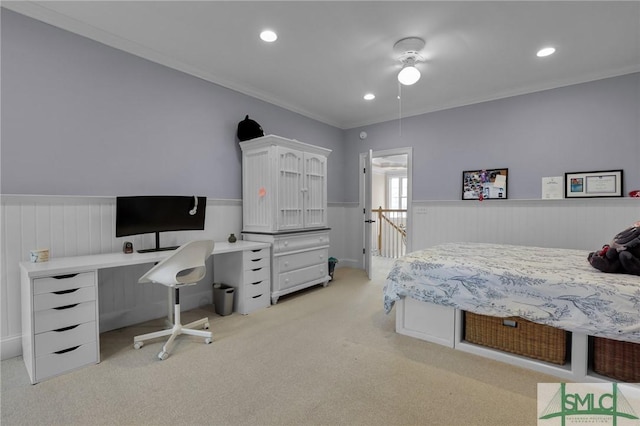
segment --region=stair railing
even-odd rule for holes
[[[406,242],[407,232],[406,228],[407,216],[407,210],[397,209],[384,209],[380,207],[372,212],[377,215],[377,255],[390,258],[396,258],[402,256],[406,253]]]

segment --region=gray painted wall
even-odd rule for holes
[[[488,168],[509,168],[508,193],[510,199],[539,199],[541,195],[541,178],[547,176],[562,176],[567,172],[624,169],[624,195],[632,189],[640,189],[640,72],[623,76],[421,115],[350,130],[345,135],[347,169],[345,200],[358,201],[358,154],[369,149],[380,150],[398,147],[413,146],[413,200],[461,200],[461,171]],[[369,136],[363,141],[358,135],[363,129]]]
[[[402,134],[397,120],[370,126],[343,131],[267,103],[134,56],[6,10],[2,8],[2,123],[1,192],[7,194],[81,195],[198,194],[214,198],[241,199],[241,160],[235,137],[236,124],[248,114],[262,125],[266,132],[330,148],[328,198],[330,202],[358,202],[358,154],[371,148],[375,150],[412,146],[414,163],[413,200],[458,200],[461,196],[461,172],[468,169],[509,167],[509,199],[539,199],[541,194],[541,178],[576,171],[624,169],[624,192],[640,188],[640,73],[639,73],[401,119]],[[369,137],[362,142],[357,135],[364,129]]]
[[[329,162],[328,201],[343,200],[342,131],[273,105],[140,58],[2,8],[1,36],[2,60],[2,127],[1,190],[3,194],[84,195],[196,194],[221,199],[241,199],[241,156],[235,135],[238,122],[248,114],[262,125],[265,132],[322,146],[336,151]]]

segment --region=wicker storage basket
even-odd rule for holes
[[[629,382],[633,383],[640,382],[640,344],[620,341],[597,337],[593,337],[593,369],[596,373],[625,382]]]
[[[550,326],[534,323],[518,317],[500,318],[481,315],[465,311],[465,340],[469,342],[552,363],[562,365],[566,363],[567,332]]]

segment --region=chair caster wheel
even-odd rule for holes
[[[140,341],[138,342],[134,342],[134,346],[133,344],[134,349],[140,349],[144,344],[144,343]]]
[[[206,338],[205,340],[205,344],[210,344],[212,343],[212,339],[210,338]]]
[[[166,360],[168,358],[169,354],[168,352],[162,351],[158,354],[158,358],[161,360]]]

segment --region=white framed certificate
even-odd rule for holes
[[[563,199],[563,188],[564,188],[562,175],[557,177],[542,177],[542,199]]]

